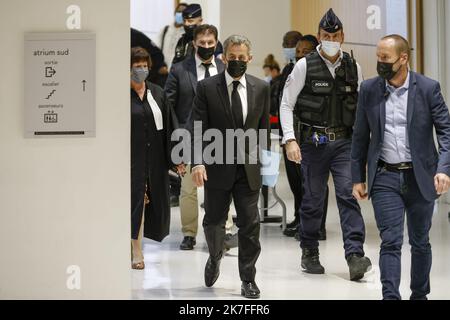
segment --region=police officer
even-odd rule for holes
[[[325,271],[319,260],[319,234],[329,173],[333,176],[336,196],[344,242],[345,256],[349,267],[350,279],[354,281],[361,279],[371,266],[370,260],[364,256],[365,226],[359,205],[352,195],[351,164],[350,160],[352,128],[354,123],[359,83],[362,82],[361,68],[349,54],[340,50],[344,39],[343,25],[330,8],[320,22],[318,33],[319,44],[315,50],[297,62],[285,85],[280,111],[280,118],[283,130],[287,156],[290,161],[302,164],[304,193],[301,206],[300,246],[302,250],[301,266],[306,273],[323,274]],[[299,141],[296,140],[293,117],[294,111],[300,122]]]
[[[197,27],[202,24],[203,20],[202,15],[202,10],[200,4],[190,4],[184,9],[182,14],[183,18],[183,24],[185,32],[178,41],[175,50],[175,55],[172,64],[174,64],[183,61],[187,57],[194,57],[195,51],[193,44],[194,32]],[[218,57],[223,51],[222,43],[218,42],[214,56]]]

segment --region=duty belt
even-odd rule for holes
[[[324,144],[335,141],[341,139],[347,139],[351,137],[350,129],[346,127],[334,127],[336,128],[310,126],[302,123],[302,142],[306,142],[311,143],[318,145]]]

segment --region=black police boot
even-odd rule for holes
[[[241,288],[241,295],[245,297],[245,298],[254,299],[258,299],[260,296],[260,291],[255,282],[254,281],[250,282],[242,281]]]
[[[298,231],[299,224],[298,226],[298,224],[296,225],[295,226],[291,228],[287,227],[286,228],[283,232],[284,235],[288,237],[294,237],[295,235]]]
[[[327,240],[326,239],[326,229],[324,228],[320,230],[319,231],[319,236],[318,240],[321,241]]]
[[[214,284],[217,280],[220,274],[220,266],[221,258],[214,258],[210,256],[207,262],[205,267],[204,278],[206,287],[210,287],[214,285]]]
[[[371,270],[371,263],[370,259],[364,256],[362,256],[358,254],[352,254],[347,257],[347,263],[349,267],[350,279],[352,281],[357,281],[363,278],[365,273]]]
[[[301,268],[302,267],[306,273],[315,274],[324,274],[324,267],[320,264],[319,257],[319,250],[318,248],[310,249],[306,248],[302,250]]]
[[[181,244],[180,245],[180,250],[193,250],[195,245],[196,245],[196,240],[194,237],[186,236],[185,236]]]

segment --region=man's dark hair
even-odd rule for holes
[[[283,47],[294,47],[302,37],[302,35],[300,32],[296,31],[290,31],[286,33],[283,38]]]
[[[408,55],[408,60],[410,59],[411,55],[411,49],[409,45],[409,43],[405,38],[400,35],[396,34],[392,34],[384,37],[381,40],[393,39],[395,41],[395,45],[396,51],[398,55],[405,53]]]
[[[198,35],[202,35],[213,34],[215,38],[216,42],[218,39],[218,32],[217,28],[213,25],[205,24],[201,24],[203,25],[200,25],[195,29],[193,39],[196,40]]]
[[[143,62],[147,62],[149,70],[151,68],[152,64],[152,62],[149,53],[144,48],[140,47],[132,47],[131,50],[131,55],[130,68],[134,63]]]
[[[297,44],[300,42],[305,41],[306,41],[312,44],[314,48],[318,46],[319,44],[318,40],[317,39],[314,35],[306,35],[302,37]]]

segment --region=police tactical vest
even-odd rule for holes
[[[306,56],[307,70],[305,85],[298,97],[295,112],[301,122],[312,126],[329,127],[347,127],[351,129],[354,123],[355,119],[357,100],[358,76],[356,62],[348,53],[344,52],[341,64],[336,70],[336,76],[334,79],[328,68],[316,50],[314,52]]]
[[[192,44],[192,41],[188,41],[188,38],[187,40],[184,33],[183,35],[178,42],[176,47],[175,50],[175,56],[173,60],[173,64],[183,61],[186,57],[193,56],[194,54],[194,48]]]

